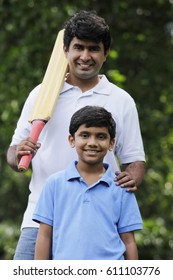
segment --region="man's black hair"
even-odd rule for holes
[[[98,43],[102,42],[104,46],[104,53],[106,54],[110,47],[111,41],[111,39],[109,27],[106,23],[104,19],[96,14],[96,11],[84,11],[82,10],[77,13],[69,20],[64,24],[65,31],[64,36],[64,45],[67,49],[68,51],[71,42],[74,37],[76,37],[81,40],[85,40],[92,41],[96,43]]]

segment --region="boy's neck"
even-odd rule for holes
[[[86,165],[79,162],[78,162],[76,166],[81,176],[84,180],[89,186],[95,183],[99,180],[100,180],[102,176],[103,176],[106,171],[106,170],[103,165],[104,164],[95,165],[97,166],[91,165]]]

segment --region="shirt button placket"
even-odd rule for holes
[[[90,190],[88,188],[86,191],[85,189],[84,198],[83,202],[85,203],[89,203],[90,201],[90,197],[89,199],[90,194]]]

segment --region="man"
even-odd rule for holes
[[[37,201],[43,186],[47,177],[53,173],[66,168],[68,164],[77,158],[77,153],[69,148],[67,137],[70,120],[74,112],[86,105],[98,105],[104,107],[111,112],[117,124],[116,137],[116,144],[113,152],[109,152],[104,159],[108,162],[114,172],[120,171],[116,155],[122,167],[122,171],[117,177],[117,183],[122,187],[126,187],[130,186],[127,191],[135,191],[140,183],[144,175],[144,163],[145,159],[139,124],[137,111],[134,101],[129,94],[111,83],[107,80],[106,76],[99,74],[101,68],[106,59],[109,52],[111,40],[109,28],[103,19],[99,17],[93,12],[80,11],[76,14],[65,24],[64,45],[64,49],[69,65],[69,72],[56,105],[51,119],[46,125],[40,135],[38,143],[35,144],[28,136],[31,129],[31,125],[28,120],[31,111],[40,87],[38,86],[31,92],[26,101],[20,117],[7,154],[7,160],[9,164],[14,170],[18,170],[18,163],[22,155],[33,153],[32,166],[32,176],[29,187],[30,191],[28,205],[23,218],[21,234],[14,259],[34,259],[34,248],[38,230],[38,224],[32,221],[32,215]]]

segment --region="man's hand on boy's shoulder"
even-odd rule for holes
[[[137,189],[136,181],[132,178],[131,174],[125,171],[120,172],[120,171],[115,172],[116,176],[115,180],[116,184],[122,188],[126,188],[126,191],[129,192],[135,192]]]
[[[117,185],[123,188],[126,188],[126,191],[129,192],[134,192],[137,190],[141,183],[144,177],[145,171],[145,162],[141,161],[138,161],[127,164],[123,164],[122,167],[123,171],[122,172],[118,172],[114,173],[118,176],[115,178]]]

